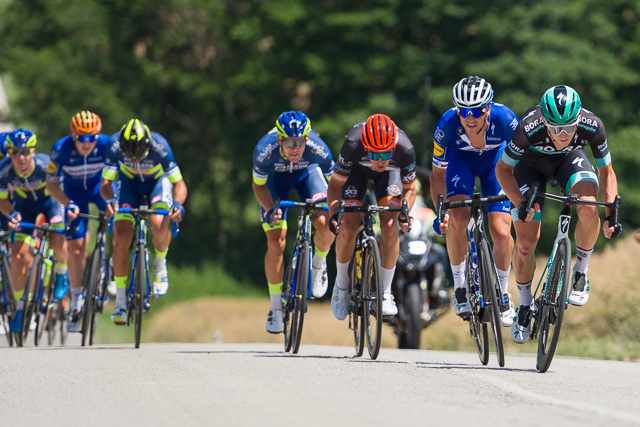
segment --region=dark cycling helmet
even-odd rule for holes
[[[21,128],[13,130],[12,132],[6,134],[6,144],[8,148],[15,147],[33,147],[36,145],[37,141],[36,135],[30,130]]]
[[[558,125],[572,124],[576,121],[581,110],[581,101],[577,92],[571,87],[563,85],[560,85],[549,88],[543,95],[540,103],[542,115],[547,122],[551,124]]]
[[[143,122],[138,119],[131,119],[121,127],[119,138],[120,148],[127,158],[138,159],[145,157],[150,146],[151,138],[150,130]]]
[[[308,118],[305,114],[299,111],[288,111],[281,114],[276,121],[276,127],[278,135],[282,137],[302,137],[308,135],[311,130],[310,120]]]
[[[488,105],[493,100],[493,90],[491,84],[484,79],[477,76],[470,76],[460,80],[453,88],[453,102],[457,107],[466,108],[476,108]]]
[[[73,116],[70,123],[71,132],[75,134],[82,135],[95,135],[101,131],[102,127],[102,123],[100,117],[96,114],[92,112],[88,111],[81,111]]]
[[[381,114],[374,114],[367,119],[361,131],[361,139],[364,146],[367,150],[374,152],[386,152],[394,149],[399,139],[399,132],[397,127],[393,121],[388,116]]]

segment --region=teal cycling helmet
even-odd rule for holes
[[[581,110],[581,101],[577,92],[571,87],[563,85],[558,85],[547,90],[542,97],[540,105],[543,117],[549,123],[555,125],[561,125],[572,124],[577,120]]]

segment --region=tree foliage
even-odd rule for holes
[[[515,3],[499,0],[493,2],[388,0],[306,2],[301,0],[102,0],[33,0],[28,2],[0,1],[1,72],[13,81],[11,121],[33,127],[45,149],[68,131],[68,119],[79,109],[91,109],[102,116],[106,132],[116,132],[124,122],[135,115],[169,139],[190,190],[187,218],[181,236],[172,245],[172,259],[197,264],[216,259],[237,275],[263,281],[261,248],[266,247],[258,222],[257,205],[251,190],[251,153],[259,138],[271,128],[280,111],[302,109],[336,153],[351,126],[376,111],[388,114],[409,134],[421,157],[429,159],[431,135],[422,135],[425,119],[431,126],[451,104],[451,86],[465,75],[482,75],[494,85],[496,101],[506,104],[519,115],[538,102],[545,89],[556,84],[571,84],[581,95],[584,105],[602,118],[608,130],[613,160],[624,198],[622,217],[626,230],[640,225],[634,213],[640,205],[633,176],[639,160],[634,149],[637,132],[640,49],[640,5],[630,0],[576,0],[567,4],[546,0]],[[431,76],[430,105],[426,118],[423,113],[424,76]],[[551,224],[543,229],[547,240],[556,233]]]

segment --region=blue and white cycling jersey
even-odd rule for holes
[[[473,147],[460,120],[455,107],[447,111],[438,122],[434,134],[433,167],[446,170],[447,197],[460,194],[471,196],[474,190],[476,176],[480,179],[481,189],[484,196],[500,195],[504,193],[495,176],[495,167],[505,148],[512,140],[513,134],[518,125],[518,118],[507,106],[492,102],[485,133],[485,145],[481,150]],[[509,212],[509,201],[487,205],[487,211]]]
[[[89,191],[94,189],[101,181],[102,170],[105,163],[107,148],[110,140],[110,136],[105,134],[99,133],[95,148],[90,154],[86,156],[80,155],[76,149],[74,140],[70,135],[60,139],[54,145],[51,152],[51,159],[47,171],[47,179],[51,181],[62,182],[65,192],[69,189],[80,191]]]

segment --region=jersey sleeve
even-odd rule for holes
[[[449,151],[447,144],[448,139],[445,130],[446,120],[444,114],[437,123],[434,131],[433,140],[434,145],[432,159],[432,166],[437,168],[446,169],[448,165],[449,155]]]
[[[401,170],[401,178],[404,191],[409,189],[414,188],[415,184],[416,176],[416,157],[415,150],[412,145],[411,148],[407,151],[403,157],[402,161]]]
[[[176,161],[172,150],[168,142],[164,137],[159,134],[154,134],[153,136],[162,147],[162,154],[160,163],[163,169],[165,175],[169,180],[173,184],[183,179],[181,173],[180,169]]]
[[[274,141],[268,141],[271,139],[268,134],[263,136],[254,149],[253,154],[253,182],[257,185],[265,185],[267,182],[269,174],[272,168],[272,152],[275,148],[274,144],[278,143]]]
[[[611,157],[609,149],[607,140],[606,131],[604,125],[598,117],[598,130],[590,145],[594,158],[597,167],[603,167],[609,165],[611,162]]]
[[[49,163],[46,170],[46,179],[49,181],[59,182],[61,174],[61,166],[60,162],[62,154],[61,151],[62,146],[58,143],[55,143],[51,151]]]
[[[511,141],[507,145],[502,155],[502,161],[510,166],[515,167],[522,157],[530,145],[522,127],[521,122],[514,132]]]
[[[106,153],[105,162],[102,173],[102,178],[112,181],[116,181],[118,176],[118,171],[119,163],[121,159],[121,152],[119,146],[118,138],[119,132],[112,135]]]

